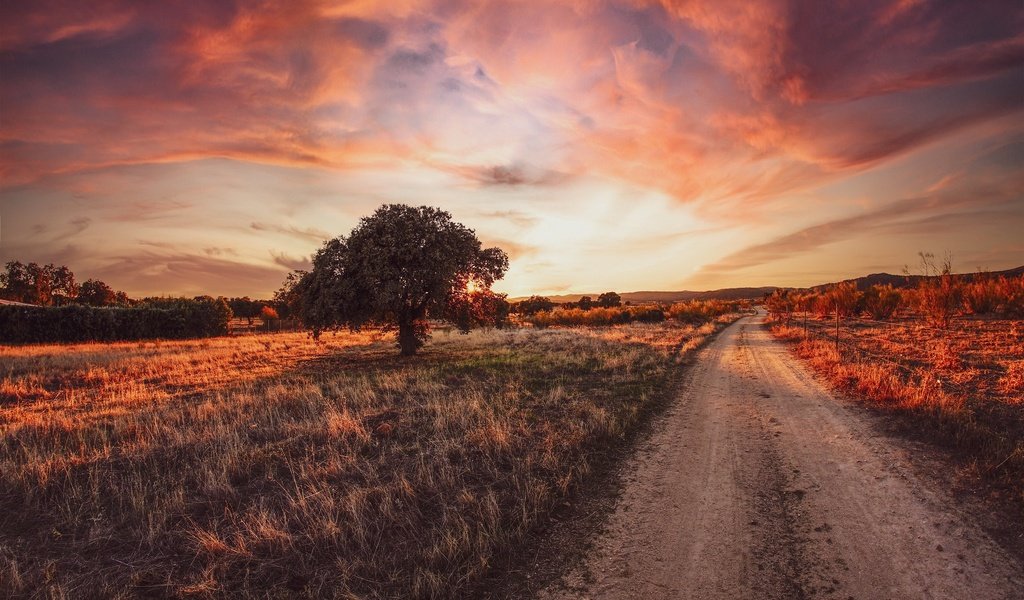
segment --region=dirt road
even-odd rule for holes
[[[685,389],[628,468],[625,489],[593,553],[557,584],[539,594],[541,598],[647,599],[682,598],[1024,599],[1024,572],[943,495],[912,474],[907,447],[878,434],[867,417],[830,395],[761,325],[761,316],[745,318],[726,330],[698,355]]]

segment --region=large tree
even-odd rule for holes
[[[508,266],[508,256],[499,248],[483,248],[474,231],[452,220],[451,215],[440,209],[393,204],[382,206],[373,215],[363,218],[348,237],[340,237],[327,241],[314,257],[312,271],[302,275],[288,295],[294,297],[301,317],[317,336],[324,330],[342,327],[357,329],[366,324],[397,328],[401,355],[413,355],[429,336],[428,318],[449,320],[466,332],[472,325],[493,324],[497,315],[486,307],[499,306],[504,298],[491,292],[490,286],[503,276]]]

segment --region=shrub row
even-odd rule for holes
[[[738,312],[741,308],[741,303],[737,301],[713,300],[694,300],[672,304],[668,309],[669,317],[675,320],[695,324],[700,324],[711,321],[722,315],[734,312]]]
[[[667,307],[660,305],[648,305],[582,309],[578,308],[556,308],[538,312],[523,320],[541,328],[552,326],[574,327],[579,326],[607,326],[634,322],[649,323],[661,322],[669,318],[690,324],[700,324],[711,321],[719,316],[740,310],[741,303],[734,301],[710,300],[694,300],[672,304]]]
[[[943,328],[948,327],[952,318],[962,314],[993,314],[1011,318],[1024,317],[1024,276],[1012,277],[993,277],[981,274],[971,278],[945,273],[921,280],[916,288],[898,289],[890,285],[875,285],[861,292],[852,281],[841,283],[821,292],[780,290],[766,298],[765,306],[776,321],[788,321],[794,312],[813,313],[822,319],[834,314],[846,318],[865,314],[876,320],[890,319],[901,311],[915,311],[925,317],[930,323]]]
[[[540,328],[552,326],[576,327],[581,326],[604,326],[637,322],[654,323],[664,321],[665,317],[664,311],[659,307],[628,306],[628,307],[582,309],[578,308],[559,308],[539,312],[525,320]]]
[[[151,339],[177,339],[207,337],[226,334],[232,313],[224,300],[201,297],[196,299],[168,298],[148,300],[136,307],[125,308],[113,307],[95,307],[75,305],[51,307],[0,305],[0,343],[30,343],[116,341]]]

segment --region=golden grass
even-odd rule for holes
[[[54,598],[162,596],[453,597],[479,579],[495,558],[508,553],[591,468],[594,453],[621,439],[665,392],[679,355],[697,346],[720,326],[669,323],[596,329],[495,332],[437,336],[420,357],[400,360],[391,342],[374,333],[326,336],[318,343],[299,333],[189,341],[2,348],[0,354],[0,583],[15,594]]]
[[[832,324],[809,322],[806,337],[801,319],[772,327],[775,335],[792,343],[796,353],[833,383],[863,399],[907,417],[907,425],[933,441],[953,448],[968,462],[970,474],[995,486],[1024,508],[1024,325],[1020,320],[963,318],[947,331],[935,329],[911,318],[889,323],[850,320],[840,326],[841,356],[830,338],[835,335]]]

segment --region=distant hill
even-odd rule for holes
[[[814,286],[808,289],[818,292],[825,290],[839,283],[854,282],[859,290],[864,290],[874,285],[891,285],[896,288],[909,288],[916,287],[925,276],[919,275],[895,275],[887,273],[876,273],[860,277]],[[1024,274],[1024,266],[1002,271],[988,272],[987,275],[996,276],[1016,277]],[[977,272],[960,273],[958,276],[969,281],[978,276]]]
[[[646,302],[675,302],[693,300],[719,299],[723,300],[760,299],[765,295],[774,291],[777,287],[744,287],[705,291],[641,291],[620,293],[623,302],[641,303]],[[589,296],[596,301],[601,292],[586,294],[573,294],[546,296],[552,301],[558,303],[576,302],[583,296]],[[526,297],[510,298],[510,301],[517,301],[525,299]]]
[[[743,287],[704,291],[651,291],[619,292],[623,302],[629,301],[633,303],[656,302],[666,303],[693,300],[719,299],[726,300],[760,299],[780,288],[773,286],[763,287]],[[897,288],[916,287],[924,275],[897,275],[886,273],[876,273],[860,277],[813,286],[809,288],[785,288],[789,289],[809,289],[815,291],[821,291],[840,283],[851,281],[855,282],[858,288],[863,290],[875,285],[891,285]],[[552,295],[547,297],[552,301],[558,303],[576,302],[583,296],[590,296],[595,301],[601,293]],[[1001,271],[989,272],[987,275],[1013,277],[1024,275],[1024,265],[1016,268]],[[958,274],[970,281],[979,274],[975,272]],[[527,299],[523,296],[508,299],[513,302]]]

